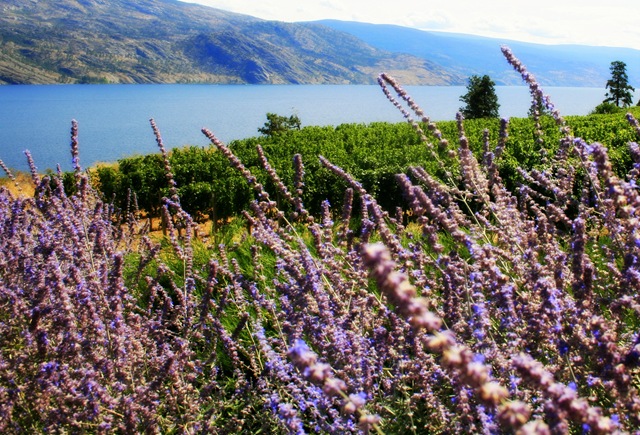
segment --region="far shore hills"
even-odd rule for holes
[[[218,9],[170,0],[124,0],[35,2],[27,0],[6,0],[0,7],[0,84],[107,83],[208,83],[231,84],[373,84],[381,71],[388,72],[406,85],[464,85],[470,75],[490,75],[497,85],[518,85],[522,82],[502,57],[500,45],[508,45],[536,76],[543,85],[603,87],[608,79],[610,62],[618,60],[626,63],[631,85],[640,86],[640,51],[622,48],[531,44],[466,35],[424,31],[405,27],[330,20],[294,23],[267,21]]]

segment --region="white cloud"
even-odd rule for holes
[[[284,0],[240,1],[218,0],[188,0],[192,2],[271,20],[290,21],[308,21],[328,18],[375,23],[395,24],[427,30],[437,30],[543,43],[570,43],[575,44],[621,46],[640,49],[640,27],[636,24],[640,11],[640,3],[636,0],[610,0],[606,2],[589,0],[538,0],[534,1],[500,0],[397,0],[393,2],[378,0]]]

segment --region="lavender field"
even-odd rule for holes
[[[497,170],[509,133],[509,120],[502,120],[499,138],[485,135],[482,155],[473,155],[461,115],[458,119],[459,143],[448,143],[438,128],[392,77],[382,74],[378,80],[387,98],[403,112],[439,166],[438,176],[416,166],[397,176],[407,207],[385,211],[355,178],[320,155],[321,165],[348,185],[342,204],[323,203],[323,214],[314,217],[304,205],[305,161],[292,155],[293,185],[285,186],[260,149],[262,165],[277,190],[269,193],[250,170],[209,129],[202,132],[246,179],[256,195],[250,209],[213,234],[202,234],[181,203],[159,129],[151,122],[164,160],[169,194],[164,200],[165,238],[150,234],[132,195],[128,208],[118,209],[102,198],[80,164],[77,124],[71,130],[75,193],[65,193],[62,175],[40,175],[29,155],[36,195],[17,195],[0,187],[0,433],[293,433],[378,433],[401,434],[473,433],[552,434],[577,433],[632,433],[640,428],[640,195],[636,184],[640,171],[640,148],[634,141],[628,145],[635,164],[626,178],[615,174],[606,145],[576,138],[535,79],[506,47],[504,56],[530,87],[533,101],[542,101],[562,134],[557,154],[540,156],[548,163],[546,170],[519,170],[523,183],[510,191]],[[640,123],[629,113],[629,125],[640,137]],[[459,163],[454,169],[444,164],[443,153]]]

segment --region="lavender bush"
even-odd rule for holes
[[[72,154],[76,187],[72,195],[66,195],[60,174],[41,178],[30,156],[36,197],[18,197],[0,189],[0,431],[4,433],[64,432],[77,433],[509,433],[525,434],[630,432],[640,427],[640,360],[639,313],[640,198],[636,184],[640,168],[640,147],[629,144],[637,164],[624,180],[613,173],[605,146],[575,138],[547,95],[507,47],[502,51],[530,87],[534,105],[543,102],[563,134],[557,155],[547,155],[549,171],[520,171],[524,183],[510,192],[496,167],[505,147],[509,122],[503,119],[500,137],[485,136],[482,156],[473,155],[459,114],[459,144],[451,145],[406,92],[388,75],[379,76],[383,91],[411,123],[440,166],[437,177],[418,167],[396,177],[407,201],[406,209],[384,210],[357,180],[321,156],[321,164],[348,184],[343,205],[324,204],[321,216],[313,216],[303,206],[304,163],[294,156],[295,184],[286,187],[259,149],[263,167],[278,190],[269,194],[230,149],[206,129],[202,131],[244,177],[257,195],[250,209],[208,240],[182,209],[158,127],[151,122],[164,160],[171,197],[163,200],[167,237],[158,241],[138,222],[135,196],[126,210],[117,210],[100,199],[79,164],[77,124],[72,125]],[[288,203],[287,214],[275,207],[274,194]],[[442,153],[459,160],[453,169],[443,163]],[[640,136],[640,124],[629,114],[629,122]]]

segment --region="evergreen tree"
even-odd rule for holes
[[[466,107],[459,108],[465,118],[469,119],[476,118],[492,118],[499,117],[499,109],[498,98],[495,92],[495,84],[488,75],[481,76],[473,75],[469,78],[466,94],[460,97],[460,101],[466,103]]]
[[[632,104],[632,100],[633,96],[632,93],[635,89],[628,83],[628,77],[626,71],[626,64],[621,61],[613,61],[610,67],[611,75],[611,79],[607,81],[606,86],[610,90],[606,95],[607,98],[603,101],[615,103],[616,106],[621,107],[626,107]]]

